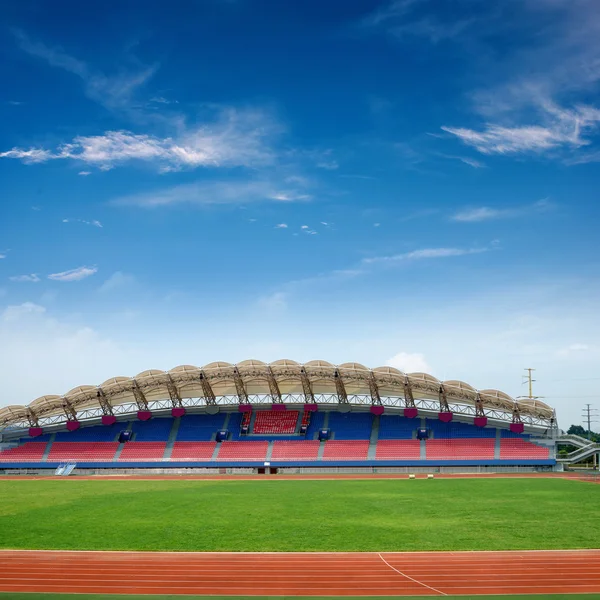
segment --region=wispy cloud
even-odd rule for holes
[[[26,302],[19,305],[12,305],[5,308],[1,315],[3,321],[8,322],[18,321],[23,316],[34,314],[42,314],[46,312],[46,308],[31,302]]]
[[[473,168],[479,169],[487,167],[483,162],[468,157],[453,155],[442,154],[443,157],[449,159],[457,160]]]
[[[288,227],[289,226],[285,223],[280,223],[275,226],[275,228],[282,229],[287,229]]]
[[[153,103],[167,105],[172,104],[176,104],[180,103],[176,100],[171,100],[161,96],[156,96],[152,98],[151,98],[149,102]]]
[[[80,171],[78,174],[78,175],[83,176],[87,176],[91,175],[91,172],[89,171]]]
[[[592,142],[585,136],[597,129],[600,118],[600,110],[587,106],[580,106],[570,110],[560,108],[549,103],[544,103],[542,117],[545,121],[545,125],[530,125],[510,127],[494,124],[487,124],[485,128],[479,131],[473,129],[442,126],[443,130],[457,137],[465,144],[473,147],[483,154],[498,154],[535,153],[539,154],[560,148],[575,149],[588,145]]]
[[[51,280],[63,282],[67,282],[78,281],[93,275],[99,270],[95,267],[89,267],[83,266],[74,269],[58,273],[51,274],[46,277]]]
[[[136,91],[144,85],[156,72],[158,65],[144,66],[138,65],[135,69],[129,70],[122,69],[118,74],[108,76],[91,68],[84,62],[70,55],[61,49],[45,45],[43,42],[32,39],[24,31],[17,30],[13,32],[21,49],[30,55],[43,60],[53,67],[65,70],[81,79],[84,85],[86,95],[91,99],[111,109],[128,107]]]
[[[40,281],[40,279],[37,274],[28,274],[24,275],[14,276],[9,277],[9,280],[15,282],[29,282],[36,283]]]
[[[447,248],[442,247],[438,248],[429,248],[414,250],[409,252],[388,256],[382,256],[362,259],[362,264],[393,264],[408,261],[413,261],[437,259],[443,258],[456,257],[482,253],[486,252],[490,249],[485,247],[477,248]]]
[[[271,164],[275,157],[268,144],[279,129],[277,124],[259,110],[245,110],[225,109],[220,111],[216,119],[192,130],[186,130],[175,138],[169,137],[163,138],[145,134],[136,134],[129,131],[109,131],[97,136],[79,136],[52,151],[39,148],[16,148],[0,153],[0,158],[14,158],[30,164],[55,160],[68,159],[99,167],[109,168],[129,162],[147,162],[156,164],[161,172],[177,171],[183,168],[210,167],[233,167],[238,166],[253,167]]]
[[[435,44],[447,39],[455,38],[473,26],[477,22],[482,20],[483,16],[464,18],[454,18],[453,13],[449,18],[443,19],[439,18],[433,8],[436,4],[427,0],[392,0],[366,16],[360,23],[363,28],[368,29],[382,31],[395,38],[400,39],[407,37],[423,37]]]
[[[150,192],[125,196],[114,199],[112,204],[136,206],[149,208],[182,204],[203,205],[207,206],[213,205],[239,204],[268,201],[283,202],[308,201],[311,197],[305,190],[274,181],[260,180],[222,181],[218,180],[181,185]]]
[[[62,222],[65,223],[80,223],[93,226],[100,228],[104,227],[103,226],[100,221],[96,220],[88,221],[89,220],[77,219],[63,219]]]
[[[547,212],[553,208],[553,204],[546,199],[543,199],[530,205],[511,208],[495,208],[483,206],[466,209],[455,213],[450,220],[468,223],[521,217],[537,213]]]
[[[103,282],[98,291],[103,293],[110,292],[127,287],[135,282],[134,276],[120,271],[117,271],[110,276],[107,280]]]

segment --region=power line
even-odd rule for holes
[[[591,439],[591,423],[596,423],[599,421],[591,417],[598,416],[598,410],[590,407],[592,407],[591,403],[587,403],[585,408],[583,410],[583,416],[587,423],[588,438]]]

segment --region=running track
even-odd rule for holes
[[[0,551],[0,591],[15,592],[178,594],[214,594],[271,596],[292,595],[406,595],[499,594],[600,593],[600,550],[556,551],[395,553],[185,553],[17,551]]]

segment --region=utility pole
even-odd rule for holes
[[[588,403],[583,410],[584,421],[587,422],[588,439],[592,440],[591,439],[591,424],[599,422],[592,417],[598,417],[598,410],[593,408],[591,404]]]
[[[533,398],[532,384],[537,380],[532,379],[532,374],[535,369],[531,368],[526,368],[527,374],[525,377],[528,384],[528,396],[529,398]]]

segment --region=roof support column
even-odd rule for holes
[[[404,387],[405,405],[406,408],[414,408],[416,407],[411,385],[408,376],[405,375],[403,387]]]
[[[479,392],[476,393],[475,404],[475,416],[478,417],[485,417],[485,414],[482,400],[481,399]]]
[[[368,379],[370,393],[373,405],[382,405],[381,397],[378,388],[373,371],[370,371]]]
[[[310,381],[304,367],[301,367],[300,371],[300,375],[303,391],[306,403],[315,404],[315,399]]]
[[[515,402],[513,406],[512,418],[512,422],[515,423],[522,423],[520,412],[520,410],[517,402]]]
[[[267,366],[267,378],[271,397],[274,403],[282,403],[282,396],[275,377],[273,372],[270,366]]]
[[[237,367],[234,367],[233,375],[234,377],[234,381],[238,398],[240,404],[248,404],[249,400],[242,378]]]
[[[439,392],[439,398],[440,412],[451,412],[447,401],[447,398],[445,389],[443,385],[440,385]]]
[[[113,410],[111,405],[102,388],[98,388],[97,393],[97,399],[101,409],[104,415],[113,415]]]
[[[337,368],[334,372],[334,380],[339,403],[342,404],[348,404],[348,399],[346,390],[341,376]]]
[[[77,418],[77,414],[71,403],[64,396],[62,399],[62,406],[68,421],[75,421]]]
[[[201,385],[203,391],[203,395],[207,406],[210,405],[216,405],[216,397],[213,390],[211,385],[203,371],[201,371],[199,377]]]
[[[170,374],[168,374],[167,379],[167,388],[171,402],[173,407],[182,407],[182,400],[179,393],[178,389]]]
[[[39,425],[39,421],[37,415],[33,412],[31,408],[27,407],[26,409],[27,415],[27,419],[31,427],[38,427]]]
[[[135,401],[140,411],[148,411],[148,402],[145,396],[136,380],[134,378],[133,383],[133,393]]]

